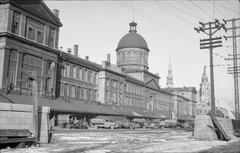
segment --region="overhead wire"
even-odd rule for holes
[[[229,18],[225,16],[226,15],[221,12],[223,11],[220,11],[218,7],[215,5],[215,8],[216,12],[217,12],[225,19]]]
[[[181,6],[183,6],[187,9],[185,10],[185,9],[182,11],[187,13],[186,14],[190,15],[189,16],[197,18],[199,21],[206,21],[206,19],[201,17],[197,15],[194,14],[196,13],[195,10],[192,10],[192,7],[189,7],[184,0],[182,3],[179,3],[183,5]],[[190,10],[192,12],[185,12],[187,11],[186,10]]]
[[[228,59],[226,57],[217,53],[213,52],[213,54],[225,60]]]
[[[203,11],[203,13],[207,18],[211,19],[211,15],[210,17],[209,15],[206,11],[205,13],[205,9],[204,11],[199,5],[198,7],[198,3],[197,5],[194,1],[191,1],[194,6],[198,8],[202,13]]]
[[[215,4],[222,8],[234,14],[235,16],[237,12],[238,14],[238,12],[234,10],[231,8],[231,9],[226,7],[225,5],[222,5],[218,3]]]
[[[213,20],[215,20],[215,0],[213,0]]]
[[[171,6],[166,3],[163,3],[164,5],[179,12],[183,14],[188,16],[189,18],[189,16],[192,17],[197,18],[199,20],[205,20],[203,18],[196,16],[192,13],[187,12],[183,10],[178,7]],[[182,4],[181,2],[180,4]],[[191,18],[190,17],[190,19],[191,19]]]
[[[183,20],[180,20],[181,21],[185,20],[183,21],[185,21],[191,24],[193,24],[193,23],[190,19],[183,16],[179,15],[179,13],[174,13],[173,10],[176,12],[176,11],[179,12],[184,15],[185,13],[178,9],[173,7],[174,6],[171,6],[165,3],[161,3],[164,5],[161,5],[161,8],[163,7],[168,10],[165,11],[168,11],[171,15],[172,13],[174,17],[178,20],[180,19],[179,18],[179,17],[183,19]],[[155,6],[159,8],[160,6],[155,4],[152,4]]]
[[[141,17],[143,17],[159,27],[159,26],[164,28],[167,29],[168,29],[168,31],[172,33],[177,34],[177,36],[182,38],[186,40],[187,41],[192,43],[192,38],[191,38],[183,33],[182,33],[174,28],[170,26],[168,25],[170,24],[166,24],[167,22],[160,21],[155,19],[154,17],[153,19],[153,16],[147,14],[139,9],[136,8],[135,11],[141,15]],[[117,4],[121,4],[119,5],[128,9],[132,7],[128,5],[130,4],[127,4],[122,1],[118,1],[119,3]]]

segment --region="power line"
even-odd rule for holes
[[[168,7],[178,11],[179,12],[188,16],[196,18],[199,20],[204,20],[204,19],[197,16],[195,16],[193,12],[191,13],[181,10],[179,7],[174,7],[169,5],[165,3],[162,3],[167,6],[168,6]],[[184,4],[182,3],[181,3],[179,4]]]
[[[179,20],[179,16],[185,21],[191,24],[193,24],[195,21],[188,20],[192,18],[188,18],[181,16],[180,16],[178,12],[182,13],[180,14],[185,14],[186,16],[186,13],[182,11],[182,10],[175,7],[169,5],[165,3],[161,3],[164,5],[160,5],[167,9],[169,13],[173,14],[176,18],[178,20]],[[177,13],[174,13],[174,10],[176,12],[177,10]],[[158,8],[160,6],[158,5],[157,5]],[[157,6],[155,5],[154,3],[154,6]]]
[[[169,32],[176,34],[180,37],[191,43],[192,43],[192,38],[188,37],[185,33],[181,33],[181,32],[173,28],[167,24],[165,24],[169,22],[163,21],[165,22],[157,20],[151,15],[149,15],[137,8],[136,10],[135,8],[136,15],[137,13],[141,15],[140,16],[150,21],[154,24],[158,26],[159,28],[159,26],[165,28],[166,30],[167,28]],[[128,9],[132,7],[133,6],[131,6],[127,4],[122,1],[118,1],[118,3],[120,6]]]
[[[215,0],[213,0],[213,20],[215,20]]]
[[[193,1],[191,1],[193,5],[203,12],[205,15],[207,17],[211,19],[211,18],[207,12],[204,11],[206,10],[204,10],[200,7]]]
[[[233,13],[234,13],[235,16],[238,12],[232,9],[225,7],[225,6],[218,3],[215,4],[218,5],[218,6],[223,8],[224,9]]]
[[[219,57],[224,59],[225,61],[227,58],[219,54],[213,52],[213,54]]]

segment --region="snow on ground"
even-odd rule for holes
[[[213,147],[221,145],[225,145],[231,142],[235,141],[239,141],[239,139],[235,139],[228,142],[224,141],[203,141],[197,140],[192,137],[192,132],[179,130],[172,130],[168,129],[160,130],[153,130],[140,129],[136,130],[116,130],[84,131],[79,131],[72,133],[64,133],[54,134],[54,142],[49,144],[44,145],[40,147],[34,147],[19,149],[9,149],[1,150],[1,152],[6,153],[47,153],[68,152],[72,151],[76,152],[91,153],[106,153],[110,152],[127,153],[145,153],[178,152],[196,152],[209,149]]]

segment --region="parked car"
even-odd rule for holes
[[[167,119],[166,121],[165,119],[165,123],[164,127],[169,128],[177,128],[178,127],[178,123],[177,120],[171,119]]]
[[[85,121],[81,119],[82,120],[75,120],[74,124],[74,128],[83,129],[87,129],[89,126],[87,122],[88,121]]]
[[[58,124],[60,128],[73,128],[74,127],[74,123],[73,116],[69,114],[59,114],[58,117]]]
[[[146,120],[144,123],[143,128],[150,128],[150,126],[151,122]]]
[[[159,123],[157,122],[151,122],[149,128],[154,129],[159,129]]]
[[[127,120],[123,121],[121,123],[121,128],[123,128],[136,129],[138,126],[138,124],[133,122],[131,122]]]
[[[97,128],[106,128],[113,129],[118,127],[118,124],[113,121],[113,120],[101,118],[93,118],[92,120],[91,118],[91,123],[92,127]]]
[[[61,114],[59,115],[58,116],[58,124],[60,128],[66,128],[70,129],[75,128],[86,129],[88,128],[88,124],[87,121],[86,121],[82,119],[76,119],[78,118],[74,115],[70,114]]]

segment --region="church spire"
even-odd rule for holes
[[[207,114],[209,111],[210,109],[211,111],[211,105],[210,90],[210,85],[208,81],[208,79],[206,73],[206,66],[204,66],[204,69],[201,80],[199,94],[199,100],[201,107],[203,113]]]
[[[172,66],[171,57],[170,55],[169,62],[168,73],[166,87],[171,88],[172,88],[174,84],[173,83],[173,79],[172,70]]]
[[[204,66],[204,69],[201,81],[201,83],[208,82],[208,79],[206,73],[206,66]]]

